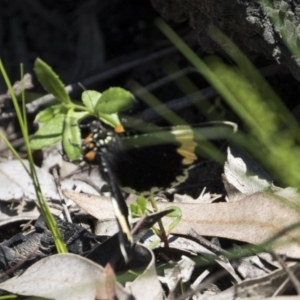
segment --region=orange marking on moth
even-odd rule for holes
[[[97,156],[96,152],[92,151],[88,151],[90,152],[87,152],[84,156],[87,161],[94,161],[96,158],[96,154]]]
[[[122,124],[117,125],[114,129],[115,133],[121,133],[125,131],[125,130]]]
[[[83,145],[84,145],[86,149],[92,149],[96,146],[95,145],[92,141],[91,143],[93,135],[91,132],[83,141]]]
[[[87,144],[89,143],[92,138],[93,134],[91,132],[89,135],[84,138],[84,143]]]

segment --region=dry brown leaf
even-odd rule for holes
[[[273,299],[278,300],[298,300],[300,299],[299,295],[297,296],[281,296],[274,298],[276,297],[266,298],[264,299],[266,300],[275,300]]]
[[[300,213],[298,208],[286,199],[267,193],[261,192],[248,196],[237,202],[204,204],[196,206],[192,204],[182,204],[178,205],[182,211],[183,217],[181,221],[172,233],[182,234],[186,234],[191,227],[199,234],[205,236],[214,236],[237,240],[255,244],[263,243],[286,228],[300,221]],[[300,258],[300,239],[299,241],[300,228],[290,232],[286,233],[279,239],[283,244],[276,247],[278,253],[293,257]],[[169,222],[168,218],[164,218],[163,222],[167,227]],[[162,209],[167,205],[163,203],[158,207]],[[293,239],[297,240],[292,243],[288,243]]]
[[[146,263],[146,267],[132,283],[126,283],[126,288],[134,297],[136,299],[163,300],[163,291],[156,272],[155,263],[155,257],[153,252],[146,247],[138,243],[135,247],[133,256],[135,261],[134,265],[137,266],[142,263]],[[143,270],[140,267],[139,270]]]
[[[205,236],[216,236],[256,244],[263,243],[286,228],[300,221],[300,213],[298,208],[286,199],[275,195],[261,192],[248,196],[238,202],[203,204],[175,203],[182,211],[182,219],[172,233],[177,234],[186,234],[191,227],[199,234]],[[110,201],[106,198],[99,199],[99,197],[74,193],[69,191],[64,191],[65,196],[71,199],[90,214],[99,219],[113,219],[114,215]],[[300,228],[283,234],[279,241],[284,244],[276,246],[277,253],[293,257],[300,258],[300,242],[299,238],[300,232]],[[162,211],[171,204],[158,202],[157,205]],[[170,218],[162,218],[163,224],[168,228],[170,222]]]
[[[21,295],[33,296],[53,299],[58,300],[72,300],[74,299],[95,300],[96,290],[98,293],[101,286],[105,292],[106,276],[102,267],[85,258],[72,254],[58,254],[42,259],[27,269],[24,273],[19,276],[14,277],[0,284],[0,288],[9,292]],[[126,291],[118,282],[116,285],[116,292],[117,298],[122,300],[131,299],[130,295]],[[108,299],[107,296],[102,299]]]
[[[276,297],[280,295],[286,291],[290,290],[293,285],[291,281],[287,279],[290,278],[289,277],[285,269],[276,270],[269,274],[241,282],[234,287],[235,292],[234,299],[248,299],[253,297],[257,298],[259,294],[259,299],[264,299],[268,297],[275,297],[273,299],[285,299],[280,297]],[[299,264],[295,264],[295,265],[288,267],[289,271],[294,273],[297,278],[300,274]],[[286,295],[281,297],[287,297]],[[298,297],[299,300],[299,294]]]
[[[277,296],[279,291],[283,287],[289,290],[292,288],[292,283],[288,280],[288,276],[285,270],[281,269],[276,270],[269,274],[241,282],[230,288],[218,294],[214,295],[202,294],[198,294],[197,297],[193,297],[193,299],[202,300],[214,299],[218,300],[231,299],[241,300],[246,299],[250,299],[254,300],[261,299],[268,300],[266,299],[287,300],[294,300],[299,299],[299,295],[297,296]],[[289,267],[290,271],[295,273],[295,275],[299,277],[299,264]]]
[[[0,164],[0,177],[1,197],[1,201],[15,202],[19,202],[23,197],[27,201],[36,201],[36,195],[32,180],[29,176],[21,162],[17,160],[10,160],[12,161],[7,161]],[[40,185],[44,196],[48,199],[60,199],[58,194],[56,188],[53,178],[49,173],[41,169],[42,168],[35,167],[36,172],[39,179]],[[22,160],[23,163],[28,170],[29,168],[29,164],[27,160]]]
[[[115,219],[112,204],[109,198],[102,196],[97,196],[93,195],[74,192],[67,190],[63,190],[63,194],[68,198],[75,202],[78,206],[85,210],[85,211],[99,220],[106,220]]]
[[[228,185],[232,186],[244,196],[253,194],[257,192],[262,192],[268,190],[273,180],[245,151],[241,149],[234,145],[231,145],[227,150],[227,160],[224,166],[224,171]],[[232,198],[232,195],[228,194],[229,199]]]

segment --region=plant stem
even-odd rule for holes
[[[171,253],[168,241],[168,237],[165,230],[164,226],[161,219],[156,223],[158,223],[159,229],[159,237],[164,244],[164,248],[167,255],[174,260],[171,254]],[[151,204],[154,211],[154,212],[158,212],[159,210],[157,206],[156,202],[153,196],[150,196],[149,199]]]

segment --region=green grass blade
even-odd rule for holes
[[[33,160],[32,154],[30,146],[28,133],[25,127],[27,124],[26,116],[23,117],[11,84],[3,65],[0,59],[0,71],[8,88],[10,95],[12,99],[20,126],[24,140],[27,152],[28,159],[30,166],[30,170],[25,169],[29,174],[32,180],[35,189],[39,209],[44,218],[48,228],[51,231],[58,253],[66,253],[68,252],[60,233],[59,229],[53,216],[51,213],[47,203],[41,191]],[[9,147],[13,148],[7,139],[5,139]],[[14,154],[17,151],[13,151]],[[23,106],[25,103],[23,101]]]

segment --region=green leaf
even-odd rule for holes
[[[145,197],[139,196],[138,196],[136,201],[138,206],[140,215],[143,215],[145,213],[147,204],[147,199],[143,198]]]
[[[80,122],[81,121],[85,118],[91,115],[89,114],[91,113],[89,113],[85,111],[75,111],[74,113],[73,111],[73,116],[75,123],[76,121],[78,125]]]
[[[139,213],[139,208],[137,204],[135,203],[131,203],[130,202],[129,207],[132,217],[140,217],[141,215]]]
[[[101,114],[97,117],[99,117],[101,121],[110,126],[114,128],[121,124],[121,122],[117,113],[113,113],[115,114]]]
[[[161,235],[161,231],[157,228],[154,226],[151,227],[151,228],[155,235],[157,235],[159,238]]]
[[[100,92],[92,90],[87,90],[82,93],[82,101],[86,107],[95,111],[96,106],[98,102],[102,95]]]
[[[36,117],[34,122],[41,123],[45,123],[49,121],[54,118],[57,114],[63,114],[64,110],[66,111],[66,109],[60,104],[56,105],[54,105],[45,109],[38,113]]]
[[[117,113],[104,113],[96,109],[97,104],[102,96],[100,92],[92,90],[87,90],[82,93],[82,100],[86,107],[94,111],[95,115],[102,121],[106,124],[114,128],[121,124],[120,120]]]
[[[96,106],[96,112],[106,114],[111,114],[119,112],[127,109],[132,106],[133,103],[135,99],[133,94],[121,88],[117,87],[112,87],[103,92],[103,93],[98,102]]]
[[[181,209],[177,206],[168,206],[164,209],[167,210],[168,210],[172,209],[173,211],[167,214],[166,217],[180,217],[180,218],[182,217],[182,213]]]
[[[149,246],[150,249],[152,250],[156,248],[160,245],[161,241],[159,240],[154,240],[154,242],[153,240]]]
[[[63,126],[65,115],[61,114],[57,115],[51,120],[43,125],[36,133],[30,143],[31,148],[35,150],[40,149],[51,146],[52,145],[61,140],[62,136]]]
[[[141,196],[138,196],[136,202],[137,203],[131,203],[129,207],[130,207],[130,210],[133,217],[141,217],[145,212],[146,211],[147,199]]]
[[[177,226],[180,221],[182,217],[182,213],[181,209],[177,206],[169,206],[165,208],[166,210],[171,209],[173,209],[174,210],[165,216],[167,217],[171,217],[176,219],[169,225],[169,226],[167,234],[169,235],[172,230]]]
[[[60,101],[67,104],[72,102],[69,96],[64,87],[64,85],[59,78],[57,74],[53,71],[51,67],[43,61],[41,59],[37,58],[35,61],[34,66],[34,70],[39,81],[47,92],[53,94],[55,98],[56,98]]]
[[[70,109],[67,114],[64,120],[64,126],[63,130],[62,139],[63,148],[65,152],[67,157],[72,161],[78,160],[81,156],[82,152],[81,143],[81,135],[79,126],[77,121],[74,115],[74,110]]]

